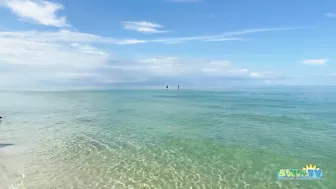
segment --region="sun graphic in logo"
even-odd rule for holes
[[[303,167],[303,170],[319,170],[319,168],[317,168],[315,164],[314,167],[311,163],[310,165],[306,165],[306,167]]]

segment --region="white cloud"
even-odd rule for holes
[[[122,22],[123,28],[127,30],[132,30],[137,31],[143,33],[163,33],[168,32],[160,29],[164,27],[163,26],[155,23],[144,21],[124,21],[126,22]]]
[[[249,70],[247,69],[234,69],[229,71],[231,72],[229,73],[242,74],[248,74],[249,72]]]
[[[275,72],[251,72],[248,74],[252,77],[257,78],[272,78],[280,76],[282,74]]]
[[[202,36],[175,38],[135,39],[118,39],[91,34],[65,30],[50,32],[29,31],[17,32],[9,31],[0,33],[0,87],[5,86],[27,86],[42,83],[60,83],[64,84],[73,82],[94,83],[110,83],[144,81],[152,77],[156,77],[183,78],[184,76],[193,75],[200,78],[213,76],[248,77],[252,78],[248,69],[234,68],[228,60],[197,60],[181,58],[172,56],[164,57],[151,57],[147,58],[123,60],[111,56],[111,52],[99,48],[99,44],[115,44],[158,43],[165,43],[175,41],[181,42],[186,41],[201,41],[222,36],[227,37],[249,33],[265,31],[265,29],[259,30],[246,30],[238,32],[231,32],[210,36]]]
[[[72,31],[70,30],[59,30],[61,31],[51,32],[28,31],[16,32],[1,32],[0,30],[0,38],[12,38],[30,41],[45,42],[63,42],[86,43],[99,43],[116,44],[125,45],[136,44],[147,43],[151,41],[149,41],[137,39],[116,39],[108,37],[103,37],[98,35],[86,33]]]
[[[69,64],[66,62],[73,62],[79,66],[84,67],[93,63],[104,61],[108,57],[108,53],[98,49],[93,48],[94,44],[104,43],[113,44],[121,44],[125,45],[129,44],[150,43],[161,43],[191,41],[200,41],[218,37],[219,36],[231,36],[264,31],[272,31],[275,29],[262,29],[256,30],[247,30],[235,32],[228,32],[220,35],[174,38],[141,39],[117,39],[86,33],[76,32],[68,30],[62,30],[54,32],[25,31],[21,32],[5,31],[0,32],[0,48],[1,60],[11,64],[46,64]],[[58,57],[52,60],[50,57]]]
[[[55,43],[41,42],[18,39],[0,38],[0,61],[6,62],[7,64],[28,65],[55,66],[75,67],[82,68],[95,66],[100,63],[106,60],[108,56],[108,54],[102,51],[88,45],[68,45],[59,43]]]
[[[111,81],[113,80],[118,81],[122,80],[128,74],[122,75],[118,74],[118,70],[114,69],[106,69],[109,61],[110,54],[89,44],[73,43],[40,42],[18,39],[6,39],[0,38],[0,68],[3,72],[2,74],[0,70],[0,80],[5,81],[0,83],[0,87],[7,86],[26,86],[44,83],[60,83],[64,84],[74,82],[81,82],[88,80],[91,82],[98,82],[107,80]]]
[[[13,38],[32,41],[49,42],[96,42],[105,43],[103,42],[110,43],[117,43],[118,41],[114,39],[102,37],[94,34],[92,34],[77,32],[69,30],[59,30],[61,31],[48,32],[32,31],[10,32],[0,32],[0,37],[9,38]]]
[[[280,76],[280,73],[270,72],[254,72],[249,70],[245,68],[238,68],[234,67],[230,61],[224,60],[206,60],[188,59],[176,57],[168,57],[155,57],[142,59],[133,61],[127,65],[127,63],[116,65],[108,66],[112,68],[125,71],[135,74],[143,73],[150,76],[175,77],[180,77],[193,75],[199,77],[199,78],[211,76],[221,76],[242,77],[254,79],[274,79]]]
[[[69,26],[67,22],[66,17],[62,16],[61,17],[57,15],[57,12],[65,8],[62,4],[61,4],[54,2],[47,1],[43,0],[3,0],[1,4],[0,5],[6,7],[23,20],[30,21],[32,21],[36,23],[48,26],[62,27]]]
[[[36,84],[48,82],[63,84],[76,82],[88,83],[92,85],[106,83],[137,82],[143,82],[152,77],[184,78],[184,76],[193,75],[199,78],[211,76],[222,76],[249,77],[252,72],[246,69],[241,69],[233,67],[229,61],[223,60],[193,60],[170,56],[166,57],[153,57],[136,60],[123,60],[116,57],[111,57],[109,53],[88,44],[78,43],[37,42],[33,41],[26,41],[19,39],[6,39],[0,38],[0,70],[5,72],[0,73],[0,79],[7,82],[0,82],[0,87],[11,85],[12,86],[28,86],[32,84]]]
[[[325,16],[332,18],[336,18],[336,13],[326,13]]]
[[[302,62],[303,64],[314,65],[323,65],[330,59],[306,59],[308,60],[303,60]]]
[[[153,57],[140,59],[121,60],[116,57],[112,57],[111,53],[106,50],[99,48],[99,44],[128,45],[148,43],[154,43],[177,44],[182,42],[197,41],[213,42],[217,41],[244,40],[238,36],[254,33],[289,30],[294,28],[261,28],[259,29],[251,29],[210,35],[206,35],[166,38],[150,38],[138,39],[134,38],[120,39],[92,34],[62,29],[58,31],[0,31],[0,86],[13,86],[18,87],[38,84],[63,83],[80,82],[93,84],[98,83],[112,83],[144,81],[153,77],[166,77],[173,78],[177,77],[182,78],[189,75],[199,78],[211,76],[228,76],[253,78],[253,77],[266,79],[268,76],[261,77],[262,73],[257,72],[253,72],[245,68],[234,68],[228,60],[194,60],[181,58],[172,56],[166,57]],[[8,8],[22,20],[60,28],[70,26],[65,16],[58,16],[59,11],[65,8],[62,4],[50,1],[42,0],[0,0],[0,6]],[[137,31],[144,33],[162,33],[167,32],[162,25],[150,22],[142,21],[127,21],[122,23],[124,29]],[[176,0],[180,2],[184,1],[195,2],[197,0]]]

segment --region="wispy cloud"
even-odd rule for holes
[[[233,38],[231,37],[256,33],[271,32],[282,31],[291,30],[295,30],[295,28],[259,28],[255,29],[248,29],[237,31],[230,32],[226,32],[219,34],[210,35],[196,36],[185,37],[167,38],[161,38],[150,40],[152,42],[166,42],[173,41],[177,42],[188,41],[209,41],[207,42],[215,41],[219,41],[238,40],[243,40],[240,38]]]
[[[70,42],[91,43],[97,43],[120,44],[122,45],[129,44],[147,43],[147,41],[138,39],[117,39],[109,37],[105,37],[93,34],[73,31],[69,30],[61,30],[59,31],[50,32],[32,31],[23,31],[19,32],[7,31],[1,32],[0,30],[0,38],[13,39],[18,39],[27,41],[48,42]]]
[[[219,36],[223,37],[231,36],[242,35],[255,33],[266,32],[278,31],[293,30],[297,28],[295,28],[257,28],[253,29],[247,29],[238,31],[230,32],[223,33],[223,34]]]
[[[0,32],[0,38],[4,38],[8,39],[11,38],[25,40],[29,41],[48,42],[70,42],[93,43],[103,43],[114,44],[127,45],[147,43],[158,43],[177,44],[181,42],[196,41],[202,41],[209,42],[222,41],[243,40],[242,38],[238,38],[234,36],[239,36],[256,33],[290,30],[292,28],[263,28],[259,29],[250,29],[239,31],[227,32],[220,34],[200,36],[179,37],[171,38],[162,38],[140,39],[118,39],[110,37],[106,37],[88,33],[85,33],[68,30],[62,30],[54,32],[27,31],[18,32],[8,31]]]
[[[300,63],[304,64],[313,65],[323,65],[328,61],[330,60],[328,59],[306,59],[308,60],[304,60]]]
[[[65,8],[62,4],[61,4],[54,2],[47,1],[43,0],[3,0],[0,4],[0,5],[5,7],[9,9],[15,14],[23,20],[32,22],[48,26],[61,27],[70,26],[67,22],[66,17],[62,16],[61,17],[57,15],[57,12]]]
[[[163,26],[155,23],[144,21],[124,21],[126,22],[122,22],[123,28],[127,30],[132,30],[137,31],[143,33],[165,33],[168,31],[162,30],[160,29],[164,27]]]
[[[336,18],[336,13],[325,13],[325,16],[332,18]]]

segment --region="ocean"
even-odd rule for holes
[[[62,189],[95,189],[111,188],[122,189],[126,188],[183,189],[199,188],[206,189],[316,189],[336,189],[336,89],[329,87],[272,87],[234,90],[137,90],[30,92],[0,92],[0,116],[4,117],[0,125],[0,189],[7,189]],[[320,180],[276,180],[279,169],[292,168],[300,169],[311,163],[323,170],[324,178]]]

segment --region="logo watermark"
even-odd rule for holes
[[[305,165],[307,166],[301,169],[280,169],[280,171],[278,173],[278,180],[319,180],[323,178],[323,173],[322,169],[316,167],[316,165],[313,166],[312,164],[308,165]]]

